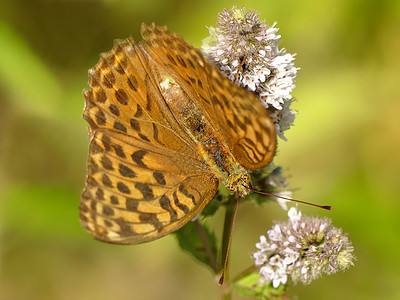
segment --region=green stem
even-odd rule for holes
[[[226,206],[223,234],[222,241],[221,253],[220,270],[222,270],[223,269],[225,260],[227,255],[228,255],[227,251],[231,233],[232,231],[232,225],[234,214],[234,206],[232,196],[228,197],[230,198]]]
[[[251,266],[240,273],[233,278],[232,281],[234,283],[238,281],[247,275],[251,273],[252,273],[258,269],[257,266],[253,265],[254,266]]]
[[[226,206],[224,225],[222,241],[221,252],[219,264],[219,269],[223,271],[225,261],[228,254],[228,248],[230,237],[232,233],[232,224],[234,216],[235,208],[234,206],[236,201],[235,200],[236,195],[230,195],[229,200]],[[232,296],[231,290],[227,282],[229,282],[228,277],[229,277],[228,272],[228,267],[229,259],[226,266],[224,281],[225,283],[223,286],[223,290],[221,294],[221,299],[230,300]]]
[[[231,300],[232,298],[232,293],[230,288],[228,288],[224,290],[222,295],[221,299],[226,300]]]

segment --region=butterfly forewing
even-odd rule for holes
[[[164,27],[142,25],[142,34],[145,41],[144,48],[149,55],[154,61],[162,62],[166,68],[180,76],[175,78],[196,103],[199,108],[203,110],[203,114],[215,128],[218,134],[221,134],[241,165],[248,169],[253,170],[264,167],[271,161],[276,149],[276,137],[274,125],[267,111],[261,104],[258,98],[253,94],[233,84],[213,65],[206,61],[200,52],[186,43],[175,34],[170,32]]]
[[[215,118],[218,122],[227,141],[227,143],[231,145],[234,155],[242,166],[250,170],[255,170],[266,166],[272,159],[275,153],[276,147],[276,137],[274,125],[266,109],[260,103],[259,99],[252,93],[248,92],[244,89],[230,84],[230,81],[215,69],[210,69],[210,77],[215,79],[210,81],[211,88],[212,92],[210,97],[214,100],[214,107],[206,106],[207,110],[211,115],[213,111]],[[229,96],[225,95],[227,88],[230,92]],[[221,84],[214,83],[219,81]]]

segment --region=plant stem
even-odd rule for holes
[[[234,283],[241,279],[245,276],[257,270],[257,266],[253,265],[254,266],[251,266],[240,273],[233,278],[232,281]]]
[[[232,233],[232,224],[234,216],[235,208],[234,210],[235,197],[237,195],[230,195],[229,200],[226,206],[224,225],[222,241],[221,252],[219,264],[219,269],[223,271],[225,261],[228,254],[228,248],[230,237]],[[232,293],[231,295],[231,290],[226,283],[223,286],[224,290],[223,290],[221,299],[227,300],[231,299]],[[229,282],[228,279],[229,275],[228,274],[228,264],[227,262],[225,273],[224,282]]]
[[[231,233],[232,231],[232,224],[234,212],[234,208],[231,200],[232,200],[230,195],[230,198],[227,205],[226,204],[226,209],[225,216],[223,233],[222,242],[221,252],[220,269],[221,270],[223,269],[225,260],[227,255],[228,255],[227,251]]]
[[[224,291],[222,295],[222,298],[220,299],[227,300],[231,300],[232,298],[232,294],[230,288],[229,288],[225,290]]]

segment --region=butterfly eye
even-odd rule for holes
[[[228,191],[234,193],[232,192],[236,192],[236,190],[233,184],[231,183],[229,184],[228,185],[227,183],[226,188]]]
[[[249,181],[250,183],[250,178],[249,173],[248,175],[247,173],[242,176],[242,181],[248,185]]]

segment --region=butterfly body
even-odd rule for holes
[[[243,196],[248,195],[250,177],[247,170],[254,170],[264,167],[272,160],[276,146],[276,136],[273,124],[266,109],[262,106],[256,96],[233,84],[202,56],[200,52],[163,27],[142,25],[143,42],[137,44],[131,39],[117,40],[110,52],[101,54],[99,63],[89,71],[89,84],[92,89],[83,91],[86,101],[84,118],[89,124],[90,142],[86,185],[80,206],[80,216],[83,226],[96,238],[107,242],[125,244],[135,244],[154,240],[178,229],[200,213],[214,196],[221,181],[231,191]]]

